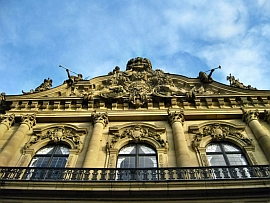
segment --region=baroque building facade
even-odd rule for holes
[[[231,85],[220,84],[212,79],[213,68],[208,76],[205,72],[200,72],[198,78],[188,78],[184,76],[165,73],[161,70],[153,70],[149,59],[138,57],[128,61],[125,72],[117,66],[107,75],[87,80],[82,80],[82,75],[72,76],[68,73],[68,78],[62,85],[52,88],[52,80],[48,78],[34,90],[18,95],[9,95],[1,94],[0,109],[1,114],[0,133],[0,202],[47,202],[51,201],[66,202],[110,202],[121,201],[148,202],[156,200],[164,202],[270,202],[270,173],[269,169],[270,159],[270,113],[269,109],[270,95],[269,90],[258,90],[249,85],[245,86],[231,75],[227,77]]]

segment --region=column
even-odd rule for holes
[[[98,157],[100,149],[100,142],[102,138],[103,129],[108,123],[108,113],[99,113],[93,112],[92,115],[93,130],[90,142],[88,148],[85,158],[83,166],[85,168],[95,168],[97,164]]]
[[[0,166],[8,166],[8,164],[11,160],[13,157],[15,153],[21,145],[26,135],[31,128],[32,128],[36,121],[36,117],[35,114],[28,115],[28,114],[22,116],[22,122],[20,126],[12,137],[8,142],[1,153],[0,154]]]
[[[170,124],[172,128],[175,149],[176,155],[177,166],[181,167],[185,167],[190,166],[190,161],[189,150],[187,145],[183,128],[184,116],[184,115],[183,111],[177,112],[170,112],[170,110],[168,110],[168,121]]]
[[[8,115],[4,115],[3,119],[0,124],[0,140],[4,135],[8,130],[9,130],[15,119],[15,114],[8,114],[10,115],[6,114]]]
[[[259,112],[258,110],[252,111],[251,110],[247,111],[243,110],[243,119],[248,125],[250,127],[256,138],[261,147],[269,161],[270,161],[270,138],[266,131],[263,128],[258,120]]]

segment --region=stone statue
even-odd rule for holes
[[[226,79],[230,81],[230,86],[239,88],[243,89],[256,90],[258,90],[250,85],[246,86],[242,83],[238,80],[240,79],[235,79],[235,77],[230,74]]]
[[[49,90],[51,88],[52,84],[52,81],[49,77],[48,79],[44,79],[44,82],[34,90],[32,89],[28,92],[24,92],[22,89],[22,93],[24,94],[28,94],[36,92],[40,92],[42,91]]]
[[[208,76],[206,72],[208,71],[205,72],[201,71],[199,73],[198,79],[199,78],[201,82],[206,83],[212,83],[213,81],[212,77],[211,77],[215,69],[221,69],[221,66],[218,67],[210,70],[210,72]]]
[[[79,82],[77,81],[83,80],[83,78],[82,74],[77,74],[77,76],[71,76],[69,72],[69,69],[66,69],[68,76],[69,79],[64,82],[68,84],[68,86],[72,86],[73,84]]]
[[[38,92],[48,90],[51,88],[52,84],[52,81],[49,77],[48,79],[44,79],[44,82],[39,86],[35,89],[35,92]]]

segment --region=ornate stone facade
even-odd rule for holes
[[[52,80],[48,78],[34,90],[20,95],[11,95],[1,94],[0,105],[1,120],[0,127],[0,199],[5,202],[22,201],[33,202],[37,193],[45,202],[63,199],[67,202],[76,200],[84,202],[95,201],[137,201],[196,202],[216,202],[233,201],[242,202],[269,201],[270,131],[269,100],[269,90],[258,90],[242,84],[231,76],[229,85],[218,83],[212,75],[213,68],[209,74],[200,71],[198,78],[190,78],[180,75],[166,73],[153,67],[149,59],[138,57],[128,61],[124,71],[117,66],[107,75],[84,80],[81,74],[71,75],[67,68],[68,78],[62,85],[52,88]],[[212,166],[206,150],[210,143],[218,143],[236,146],[239,152],[235,159],[245,157],[246,162],[242,165],[218,165]],[[45,161],[39,161],[40,167],[29,168],[29,164],[42,156]],[[43,167],[48,161],[56,166],[62,162],[64,167]],[[56,156],[51,155],[58,150],[57,146],[65,149]],[[53,146],[55,151],[48,152]]]

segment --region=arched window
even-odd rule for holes
[[[157,167],[157,158],[155,149],[148,145],[140,143],[141,144],[129,144],[123,147],[119,152],[117,163],[117,168],[153,168]]]
[[[206,152],[209,163],[212,166],[222,166],[241,165],[248,165],[248,163],[241,149],[237,146],[231,143],[225,142],[215,142],[208,144],[206,147]]]
[[[65,167],[69,154],[69,147],[68,147],[65,145],[48,145],[40,149],[32,159],[31,163],[30,163],[29,167],[51,167],[51,168],[55,167],[60,168]]]

